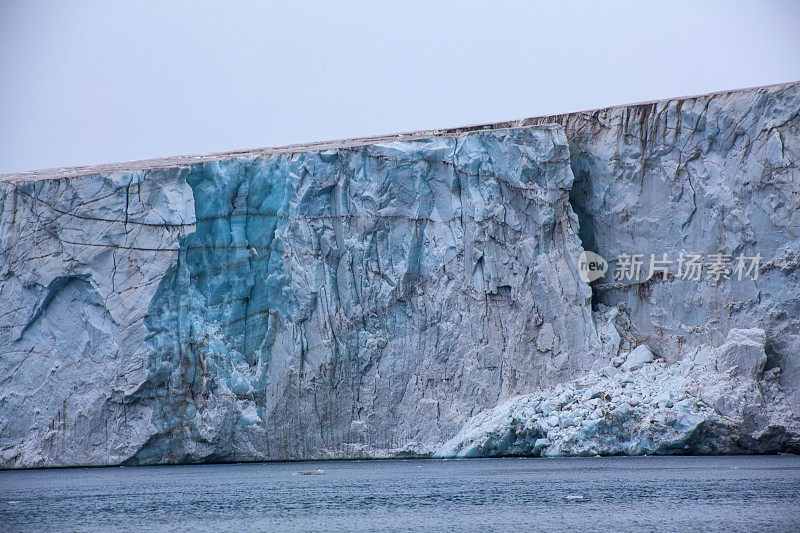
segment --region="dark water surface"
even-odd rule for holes
[[[359,461],[10,471],[0,471],[0,531],[33,530],[64,531],[146,531],[157,530],[256,531],[404,530],[561,531],[613,530],[624,531],[660,530],[669,531],[721,530],[728,531],[800,531],[800,456],[680,457]],[[324,469],[326,475],[292,475],[297,472]]]

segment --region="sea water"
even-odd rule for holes
[[[800,456],[735,456],[731,457],[620,457],[602,458],[331,461],[182,466],[83,468],[0,472],[0,530],[95,531],[356,531],[360,530],[429,531],[464,530],[499,531],[637,531],[648,530],[679,531],[708,530],[727,531],[800,530]]]

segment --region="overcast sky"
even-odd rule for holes
[[[7,172],[249,148],[505,120],[728,89],[800,80],[800,1],[748,2],[560,2],[273,2],[23,2],[0,0],[0,172]]]

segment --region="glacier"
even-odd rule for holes
[[[84,465],[127,465],[284,459],[446,456],[785,452],[800,451],[800,136],[800,83],[471,127],[231,153],[15,174],[0,177],[0,468]],[[614,280],[612,269],[590,285],[581,280],[576,262],[585,249],[610,259],[625,253],[760,253],[764,260],[757,280],[686,280],[670,277],[626,284]]]

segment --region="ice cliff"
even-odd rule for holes
[[[800,395],[800,83],[476,127],[295,147],[3,176],[0,180],[0,467],[427,455],[776,452],[797,450]],[[610,259],[624,253],[760,253],[764,261],[757,280],[686,280],[670,277],[634,283],[615,282],[611,274],[589,285],[579,279],[577,261],[584,248]]]

